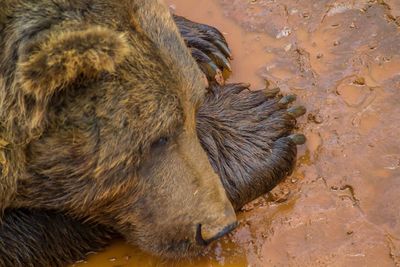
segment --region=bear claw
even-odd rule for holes
[[[222,73],[225,69],[230,73],[232,69],[229,61],[232,57],[232,54],[224,37],[220,31],[211,26],[194,22],[180,16],[174,15],[173,17],[182,36],[185,41],[188,48],[191,49],[192,55],[199,65],[202,71],[206,74],[207,78],[210,82],[216,82],[221,85],[224,84],[224,78],[222,77]],[[221,71],[221,75],[216,75],[215,66]],[[205,65],[213,65],[209,68]],[[209,72],[210,68],[215,72]]]
[[[264,93],[267,98],[273,98],[280,92],[280,88],[276,87],[277,88],[269,89],[264,89]]]
[[[288,95],[283,97],[282,97],[280,101],[279,100],[279,104],[283,105],[287,105],[295,101],[296,101],[297,97],[296,95]]]
[[[214,42],[223,53],[224,55],[230,59],[232,59],[232,54],[229,48],[226,43],[223,42],[219,40],[215,40]]]
[[[302,145],[306,143],[306,137],[302,134],[293,134],[288,137],[297,145]]]
[[[287,110],[288,114],[295,118],[297,118],[305,114],[306,112],[306,108],[303,106],[294,106],[296,107],[292,107],[288,109]]]
[[[231,71],[232,71],[231,65],[230,64],[228,60],[222,53],[218,52],[213,52],[212,51],[211,56],[214,60],[219,66],[223,66],[223,68],[228,70]]]
[[[205,54],[200,50],[195,48],[191,48],[192,55],[197,62],[199,66],[202,71],[206,76],[209,81],[217,81],[220,85],[219,79],[223,78],[222,79],[222,85],[224,80],[222,74],[222,72],[214,62],[210,58],[210,57]]]

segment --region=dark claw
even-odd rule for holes
[[[237,95],[241,93],[246,90],[249,90],[250,84],[246,83],[238,83],[234,84],[226,84],[222,87],[220,87],[222,91],[223,89],[224,91],[224,95]],[[216,87],[214,84],[212,90],[216,91]]]
[[[206,75],[208,79],[212,81],[216,81],[219,85],[224,85],[225,81],[222,71],[216,66],[214,62],[210,61],[211,62],[199,62],[199,65],[202,70]]]
[[[232,70],[229,60],[232,56],[231,50],[229,48],[224,37],[220,31],[214,27],[190,21],[183,17],[173,15],[175,21],[181,34],[187,45],[192,51],[192,55],[196,60],[202,70],[210,81],[217,81],[220,85],[224,84],[224,79],[222,72],[222,70],[227,77]]]
[[[264,93],[267,98],[273,98],[280,92],[280,88],[276,87],[278,88],[268,89],[264,89]]]
[[[198,63],[201,69],[206,75],[209,80],[213,81],[217,81],[217,83],[221,85],[224,84],[224,79],[222,73],[222,72],[214,62],[204,53],[200,50],[196,48],[192,48],[192,55]]]
[[[227,69],[231,72],[231,67],[229,62],[227,58],[222,54],[214,44],[200,38],[195,37],[191,37],[186,39],[187,44],[190,48],[198,50],[207,55],[207,57],[211,57],[215,63],[216,64],[218,65],[220,69]],[[199,61],[196,57],[198,55],[193,55],[194,58]]]
[[[222,73],[222,71],[214,64],[215,63],[211,61],[207,63],[201,62],[199,62],[200,67],[204,73],[205,73],[209,80],[215,80],[218,84],[223,85],[224,83],[224,79]]]
[[[218,70],[215,76],[214,75],[214,80],[220,85],[224,85],[225,83],[225,79],[223,75],[222,70],[221,72],[218,68]]]
[[[302,134],[292,134],[294,135],[290,135],[289,138],[297,145],[301,145],[305,144],[306,140],[306,137]]]
[[[223,42],[219,40],[214,40],[213,42],[224,54],[224,55],[230,59],[232,59],[232,55],[231,51],[227,45]]]
[[[240,83],[236,84],[232,84],[225,86],[226,89],[224,90],[230,90],[230,93],[234,94],[238,94],[245,90],[249,90],[249,87],[252,86],[248,83]]]
[[[245,88],[246,89],[250,89],[248,88],[252,85],[249,83],[240,83],[237,85]]]
[[[223,55],[219,52],[212,52],[211,55],[210,55],[219,66],[222,66],[230,71],[232,71],[232,70],[231,66],[229,62],[224,55]]]
[[[288,114],[295,118],[297,118],[305,114],[306,112],[306,108],[303,106],[298,106],[294,107],[287,109]]]
[[[297,97],[296,95],[289,95],[282,97],[282,98],[279,102],[279,104],[283,105],[287,105],[295,101]]]

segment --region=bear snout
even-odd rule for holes
[[[230,224],[222,225],[217,225],[199,224],[197,228],[196,235],[196,241],[198,245],[202,245],[206,246],[229,233],[233,230],[238,226],[238,223],[235,219],[235,221],[228,223]]]

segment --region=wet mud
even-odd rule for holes
[[[299,128],[308,138],[307,144],[300,149],[297,169],[294,174],[270,193],[246,206],[239,215],[240,227],[227,237],[212,246],[205,257],[186,262],[167,262],[151,257],[118,240],[106,252],[90,256],[88,261],[75,264],[75,266],[298,266],[400,266],[400,0],[307,1],[287,0],[168,0],[172,11],[196,21],[216,25],[225,35],[234,53],[232,82],[251,82],[253,90],[264,87],[266,80],[281,88],[284,93],[297,93],[299,102],[307,107],[308,113],[299,122]]]

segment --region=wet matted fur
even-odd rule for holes
[[[283,98],[271,90],[254,92],[249,90],[245,84],[229,84],[221,87],[213,84],[197,116],[197,127],[199,138],[208,155],[210,162],[220,176],[223,184],[233,205],[238,209],[243,204],[270,190],[292,170],[296,161],[296,143],[293,139],[295,120]],[[0,266],[62,266],[84,258],[86,253],[99,250],[108,245],[111,237],[117,235],[117,231],[113,231],[102,225],[86,223],[82,220],[77,220],[61,213],[43,210],[22,210],[6,210],[4,217],[3,225],[0,229],[0,260]],[[29,241],[21,245],[21,240]]]

